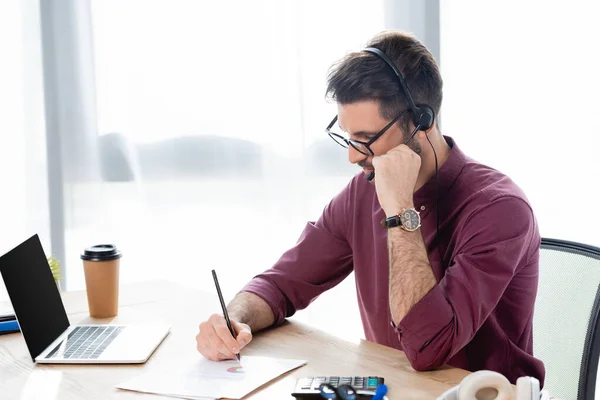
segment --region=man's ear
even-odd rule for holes
[[[420,131],[414,136],[420,141],[427,140],[426,137],[429,133],[431,131],[431,127],[428,131]]]
[[[417,133],[416,136],[418,136],[419,140],[427,140],[425,136],[430,135],[436,126],[436,121],[434,121],[434,122],[430,128],[426,131],[422,131],[422,130]],[[414,128],[415,127],[411,128],[414,129]]]

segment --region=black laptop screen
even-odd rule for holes
[[[69,327],[69,322],[60,295],[38,236],[35,235],[0,258],[0,271],[20,327],[31,356],[33,360]]]

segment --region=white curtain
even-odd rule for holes
[[[325,205],[358,170],[347,162],[347,152],[328,138],[323,129],[335,114],[335,105],[326,103],[324,96],[326,76],[329,66],[350,51],[360,49],[368,39],[385,28],[382,1],[279,1],[275,0],[203,2],[192,0],[92,0],[89,10],[77,7],[78,21],[91,21],[93,73],[88,75],[90,87],[81,82],[89,104],[96,103],[97,132],[66,131],[65,144],[65,259],[68,289],[83,289],[84,282],[79,255],[86,245],[111,242],[123,250],[121,277],[122,283],[151,279],[168,279],[214,293],[210,270],[216,269],[228,300],[251,278],[273,264],[284,251],[294,245],[307,221],[316,219]],[[350,307],[338,307],[333,317],[325,305],[303,313],[302,319],[339,325],[330,331],[362,336],[352,277],[334,292],[351,302]],[[318,300],[326,305],[331,293]],[[346,327],[335,322],[347,319]]]
[[[2,61],[0,67],[0,175],[2,187],[0,198],[0,254],[7,252],[35,233],[39,233],[45,248],[49,250],[49,234],[46,156],[41,59],[41,51],[39,25],[39,8],[36,1],[25,0],[21,1],[0,1],[0,49],[2,49]],[[8,300],[2,280],[0,278],[0,303]]]

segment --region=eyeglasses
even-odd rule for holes
[[[389,123],[372,138],[367,142],[350,139],[332,131],[332,129],[335,125],[338,119],[337,114],[327,127],[326,132],[336,143],[345,148],[351,146],[362,154],[369,156],[374,156],[374,152],[371,150],[370,146],[401,118],[411,110],[409,109],[403,111]]]
[[[328,383],[322,383],[319,388],[321,397],[326,399],[345,400],[357,400],[357,392],[352,386],[344,384],[337,387],[337,388],[333,386]]]

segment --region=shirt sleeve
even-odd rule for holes
[[[503,197],[479,208],[472,214],[461,228],[458,248],[445,274],[438,284],[418,302],[400,322],[396,328],[408,359],[416,370],[422,371],[436,368],[446,363],[460,350],[469,343],[497,305],[513,277],[520,267],[526,265],[531,256],[531,240],[540,240],[536,222],[530,207],[523,200],[515,197]]]
[[[322,293],[338,284],[349,275],[353,268],[351,247],[347,239],[347,218],[350,206],[353,181],[327,205],[318,220],[307,224],[295,246],[283,254],[276,264],[270,269],[257,276],[246,285],[242,290],[256,294],[265,300],[271,308],[275,317],[275,324],[281,323],[285,318],[306,307],[317,297]]]

